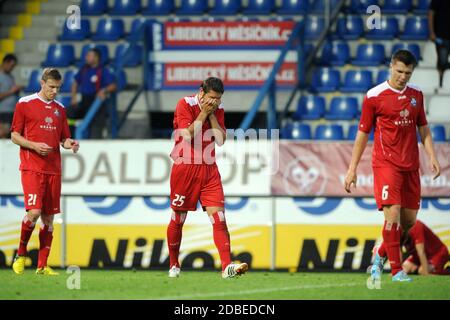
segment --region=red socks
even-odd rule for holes
[[[167,238],[169,253],[170,263],[170,267],[174,266],[180,267],[178,259],[180,247],[182,236],[182,230],[186,217],[186,213],[181,213],[183,214],[172,212],[171,219],[167,229]]]
[[[50,251],[52,241],[53,237],[53,226],[43,225],[40,230],[39,235],[40,244],[38,260],[38,268],[43,268],[47,266],[47,262]]]
[[[25,215],[22,222],[21,233],[19,246],[18,253],[16,253],[20,256],[26,256],[27,254],[27,245],[35,227],[35,223],[29,220],[27,216]]]
[[[378,255],[383,258],[386,257],[386,249],[385,244],[383,241],[378,248]]]
[[[391,272],[393,276],[398,272],[402,270],[402,263],[400,247],[401,229],[397,223],[393,223],[389,229],[386,221],[385,221],[382,234],[383,236],[383,241],[386,253],[390,263],[391,267]]]
[[[224,212],[220,211],[210,216],[211,221],[213,225],[213,234],[214,242],[218,250],[222,265],[222,272],[227,265],[231,263],[230,244],[230,238],[225,218]]]

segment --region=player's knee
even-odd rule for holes
[[[32,210],[28,210],[27,215],[28,219],[34,223],[36,223],[39,218],[41,215],[41,210],[37,209],[30,209]]]

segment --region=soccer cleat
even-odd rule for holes
[[[373,265],[372,265],[370,270],[371,276],[373,280],[379,280],[381,279],[381,275],[383,271],[384,267],[385,257],[381,257],[378,253],[378,246],[375,246],[373,250]]]
[[[222,273],[222,278],[232,278],[236,276],[239,276],[245,273],[248,269],[248,264],[246,263],[230,263],[224,270]]]
[[[36,270],[36,274],[40,275],[57,276],[60,274],[56,272],[53,269],[48,266],[47,266],[43,268],[37,268]]]
[[[392,277],[392,281],[395,282],[411,282],[412,280],[407,274],[405,271],[402,270],[398,272]]]
[[[16,256],[13,263],[12,267],[14,272],[19,275],[24,273],[25,265],[26,256]]]
[[[175,278],[179,277],[180,273],[180,271],[181,271],[179,267],[176,267],[174,264],[174,267],[173,265],[169,271],[169,277],[171,278]]]

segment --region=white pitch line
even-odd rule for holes
[[[247,290],[236,292],[214,293],[202,293],[186,295],[174,296],[162,297],[155,300],[166,300],[189,299],[210,297],[216,297],[235,296],[248,294],[263,293],[278,291],[288,291],[293,290],[312,289],[327,288],[340,287],[344,287],[365,286],[365,282],[360,283],[336,284],[314,285],[303,285],[287,287],[272,288],[260,289]]]

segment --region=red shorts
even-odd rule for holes
[[[59,175],[44,174],[31,171],[22,171],[21,176],[24,195],[25,208],[27,211],[31,209],[41,209],[42,213],[51,215],[60,213],[61,176]]]
[[[428,259],[428,263],[433,266],[435,270],[433,273],[439,274],[440,272],[441,274],[444,269],[444,267],[448,260],[449,253],[447,248],[446,247],[442,247],[437,253],[430,258],[429,256]],[[420,265],[420,260],[417,254],[418,253],[413,253],[405,260],[412,263],[418,266]]]
[[[401,205],[402,208],[415,209],[420,209],[420,180],[419,171],[398,171],[392,168],[386,167],[382,168],[373,168],[374,178],[374,194],[378,209],[381,211],[384,205]]]
[[[203,207],[224,207],[224,194],[220,174],[216,164],[207,165],[203,164],[198,165],[192,164],[184,164],[173,164],[171,172],[170,182],[171,192],[170,196],[171,204],[171,209],[179,211],[196,211],[198,200]]]

